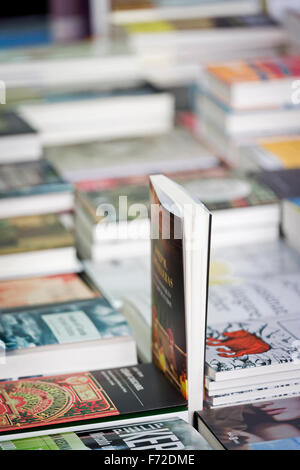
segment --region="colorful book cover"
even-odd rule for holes
[[[299,429],[300,411],[300,396],[276,400],[263,401],[250,404],[235,406],[231,406],[218,409],[206,409],[198,413],[199,418],[209,430],[216,440],[217,439],[223,448],[230,450],[299,450],[300,446],[300,433]]]
[[[50,426],[58,428],[63,426],[83,424],[89,420],[90,423],[102,421],[140,416],[146,413],[171,409],[178,412],[185,409],[186,403],[183,398],[152,363],[130,367],[107,370],[19,380],[0,382],[0,434],[10,434],[36,428],[45,429]]]
[[[11,280],[0,282],[0,309],[5,309],[51,303],[72,301],[76,300],[93,298],[97,295],[95,291],[91,290],[85,282],[76,274],[64,274],[60,275],[36,278]]]
[[[66,433],[16,440],[12,441],[0,442],[0,450],[108,450],[128,450],[132,451],[139,450],[198,450],[210,450],[210,446],[206,442],[194,428],[181,419],[171,419],[164,421],[157,421],[115,427],[108,429],[103,429],[72,433]]]
[[[285,57],[279,57],[266,60],[250,61],[249,62],[241,61],[225,64],[212,65],[207,67],[208,73],[214,76],[219,80],[229,85],[241,83],[277,80],[291,78],[291,79],[300,77],[300,56],[287,56]]]
[[[150,188],[150,197],[151,207],[157,207],[161,214],[157,217],[152,217],[151,224],[151,253],[152,265],[151,271],[152,281],[152,354],[154,362],[183,395],[187,398],[187,352],[185,318],[184,262],[183,256],[182,219],[170,212],[167,208],[171,201],[161,200],[151,183]]]
[[[2,164],[0,170],[0,199],[20,197],[59,192],[72,192],[72,185],[62,180],[50,163],[43,160],[30,162],[23,162],[11,164]]]
[[[102,298],[97,299],[85,300],[69,303],[58,304],[45,307],[37,307],[29,309],[21,309],[16,311],[2,312],[0,316],[0,339],[5,346],[7,355],[15,350],[61,344],[76,343],[125,336],[131,336],[132,332],[123,315],[112,307],[106,299]]]
[[[62,223],[58,215],[50,214],[45,215],[21,217],[0,220],[0,255],[13,254],[34,251],[52,249],[73,246],[74,242],[73,236]]]
[[[287,169],[300,168],[300,138],[297,136],[273,140],[260,141],[259,146],[254,147],[255,156],[257,156],[259,162],[262,161],[268,163],[270,160],[270,163],[274,162],[279,169],[281,167]]]
[[[252,368],[258,368],[257,374],[263,372],[269,366],[283,366],[288,364],[292,365],[296,368],[299,361],[300,322],[298,316],[292,317],[282,317],[274,319],[270,318],[253,321],[237,321],[224,324],[219,324],[207,327],[207,334],[206,363],[209,375],[221,375],[227,372],[233,371],[246,370]]]
[[[16,114],[11,112],[2,112],[0,115],[0,138],[2,137],[13,136],[23,134],[36,134],[36,131],[26,122]]]

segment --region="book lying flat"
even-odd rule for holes
[[[0,318],[0,337],[1,343],[4,347],[4,360],[0,370],[0,379],[32,376],[41,374],[46,375],[56,373],[80,371],[96,367],[104,368],[131,365],[137,363],[135,343],[132,332],[123,315],[112,307],[106,299],[102,298],[85,300],[28,308],[21,307],[17,310],[2,311]]]
[[[298,315],[288,316],[277,318],[263,318],[256,320],[235,321],[208,326],[207,331],[206,354],[206,368],[207,374],[212,380],[223,381],[240,378],[242,383],[243,378],[284,371],[295,371],[300,369],[299,356],[299,346],[300,332]]]
[[[300,60],[299,56],[284,56],[265,60],[239,61],[207,66],[206,77],[206,88],[213,94],[223,101],[227,105],[235,109],[250,109],[291,105],[292,85],[295,80],[300,76],[299,68]]]
[[[0,152],[1,156],[0,159],[1,163],[12,163],[27,160],[35,160],[39,158],[42,152],[37,131],[34,129],[15,113],[11,112],[2,112],[0,115]],[[1,78],[3,80],[2,75]]]
[[[65,302],[73,300],[88,299],[95,298],[98,294],[88,286],[80,276],[74,273],[66,274],[34,278],[13,280],[0,282],[0,309],[5,309],[37,305],[60,302]]]
[[[298,423],[300,415],[299,412],[300,396],[294,396],[289,398],[236,406],[226,407],[218,409],[206,409],[197,413],[197,428],[202,435],[207,439],[214,449],[227,450],[300,450],[300,436]]]
[[[12,441],[8,441],[0,442],[0,450],[110,450],[127,450],[131,451],[136,450],[180,450],[184,449],[189,450],[211,450],[210,446],[194,428],[183,420],[174,418],[166,420],[132,423],[131,425],[114,427],[102,429],[96,429],[78,432],[61,433],[54,435],[48,435],[24,439],[16,439]]]
[[[22,216],[47,213],[68,211],[73,208],[73,186],[61,178],[51,164],[43,160],[38,161],[20,162],[18,163],[1,165],[0,172],[0,212],[1,218]]]
[[[108,421],[117,426],[129,424],[135,419],[144,420],[147,415],[165,414],[169,417],[175,416],[179,417],[186,416],[186,401],[182,396],[153,364],[146,364],[129,367],[53,376],[32,378],[0,383],[1,408],[0,421],[0,441],[11,440],[19,433],[22,438],[66,432],[71,432],[89,429],[97,429],[107,426]]]
[[[53,214],[46,214],[46,215],[19,217],[0,220],[0,279],[5,280],[19,277],[45,275],[73,272],[81,270],[79,262],[77,261],[74,243],[74,238],[71,232],[66,226],[63,218]]]

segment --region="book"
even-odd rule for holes
[[[135,344],[132,332],[123,315],[112,307],[106,299],[102,298],[73,301],[66,303],[26,308],[22,307],[16,310],[2,311],[0,317],[0,339],[4,349],[4,361],[0,369],[0,379],[6,379],[10,377],[25,377],[82,371],[96,367],[103,368],[133,365],[137,362]]]
[[[174,173],[180,171],[188,171],[211,168],[219,165],[219,160],[188,132],[178,127],[167,134],[128,139],[120,139],[116,141],[94,142],[83,144],[48,148],[45,152],[46,159],[52,163],[59,173],[66,179],[75,183],[80,181],[111,178],[120,178],[159,173],[159,172]]]
[[[125,450],[129,451],[142,450],[158,450],[162,451],[171,450],[212,450],[208,444],[193,427],[181,419],[172,418],[167,420],[143,422],[136,424],[134,422],[130,425],[102,429],[98,429],[69,433],[65,433],[8,441],[0,442],[0,450],[105,450],[109,451],[116,450]]]
[[[77,272],[81,270],[81,266],[76,257],[73,234],[67,227],[63,218],[57,215],[51,214],[46,215],[19,217],[0,220],[0,279],[5,280],[17,278],[58,274],[62,273]]]
[[[86,372],[25,379],[1,382],[0,387],[3,403],[1,409],[0,440],[5,441],[17,438],[23,438],[57,434],[59,432],[74,432],[86,430],[99,429],[109,426],[119,426],[148,421],[154,419],[155,415],[159,415],[159,419],[175,417],[186,418],[186,401],[180,393],[176,390],[156,367],[151,363],[136,366]],[[15,397],[22,397],[14,407]]]
[[[100,295],[88,285],[80,276],[74,273],[50,276],[40,277],[25,279],[15,279],[0,282],[0,310],[5,309],[38,305],[51,303],[65,302],[73,300],[90,299]]]
[[[213,246],[227,246],[237,243],[272,241],[278,238],[280,217],[279,201],[274,193],[268,188],[249,176],[243,176],[233,172],[216,171],[212,170],[204,173],[182,174],[180,178],[174,175],[174,180],[179,182],[193,195],[203,201],[214,214],[213,222]],[[146,186],[142,183],[137,183],[104,190],[80,191],[76,203],[76,231],[81,245],[86,247],[84,251],[87,257],[91,257],[96,260],[102,259],[102,254],[100,242],[116,240],[123,240],[126,253],[126,245],[130,251],[128,241],[135,241],[137,250],[137,242],[141,244],[139,252],[148,248],[145,243],[149,237],[149,211]],[[121,208],[123,220],[119,220]],[[121,198],[128,202],[120,204]],[[132,254],[139,255],[133,248]]]
[[[298,425],[299,415],[299,396],[289,398],[249,404],[245,405],[224,407],[220,409],[207,409],[197,413],[197,429],[207,440],[214,449],[226,450],[299,450],[299,429]]]
[[[247,171],[271,170],[288,169],[295,169],[300,167],[300,159],[299,155],[300,149],[300,139],[298,135],[290,136],[277,137],[266,139],[262,139],[255,145],[249,146],[241,149],[240,154],[240,165]]]
[[[173,127],[174,113],[174,99],[170,93],[158,92],[150,86],[141,86],[134,88],[97,91],[90,90],[83,92],[77,92],[48,96],[36,102],[21,104],[18,108],[18,113],[39,131],[43,146],[62,145],[80,143],[96,140],[109,140],[118,138],[135,137],[160,134],[170,131]]]
[[[162,175],[150,176],[151,228],[151,254],[152,266],[151,270],[152,286],[152,354],[154,363],[159,367],[174,385],[189,401],[189,412],[202,405],[203,401],[202,389],[203,383],[205,337],[208,285],[208,274],[210,243],[211,214],[199,201],[178,185]]]
[[[155,53],[170,52],[172,58],[172,52],[179,48],[195,50],[200,47],[207,50],[214,50],[221,48],[225,51],[229,49],[245,49],[249,48],[249,44],[258,49],[261,47],[265,48],[285,46],[287,39],[287,34],[279,24],[266,15],[262,14],[246,15],[223,17],[213,17],[207,18],[195,17],[187,19],[183,17],[175,20],[160,20],[149,22],[132,23],[122,25],[120,34],[126,34],[133,49],[144,58]]]
[[[167,20],[179,18],[211,17],[217,14],[221,16],[252,14],[261,11],[261,7],[259,2],[250,0],[240,2],[235,0],[231,1],[195,1],[191,0],[183,2],[177,1],[160,1],[156,0],[152,1],[135,1],[113,0],[111,3],[110,21],[114,24],[123,24],[141,21],[142,22],[159,20]]]
[[[287,315],[282,317],[270,318],[266,317],[256,320],[250,320],[230,321],[207,326],[206,366],[207,374],[212,380],[228,380],[238,378],[242,381],[243,377],[255,376],[284,371],[299,370],[299,354],[298,350],[299,338],[299,321],[297,315]]]
[[[61,178],[49,162],[41,160],[30,162],[22,162],[11,164],[5,164],[0,166],[0,214],[1,218],[28,216],[47,213],[70,211],[73,207],[73,189],[72,185]]]
[[[112,38],[102,38],[93,40],[77,41],[66,44],[51,44],[41,47],[19,47],[11,49],[4,49],[0,51],[0,75],[6,86],[7,104],[18,103],[24,99],[42,98],[46,94],[53,92],[64,93],[71,90],[76,91],[84,90],[93,87],[97,88],[110,86],[128,86],[138,85],[143,79],[138,59],[132,52],[126,41],[122,41]]]
[[[266,136],[267,134],[274,135],[278,133],[299,133],[299,120],[300,106],[292,104],[280,107],[263,107],[263,103],[260,108],[236,110],[225,105],[212,94],[203,93],[198,99],[199,103],[198,106],[201,112],[200,117],[212,124],[220,131],[226,135],[237,140],[253,139]]]
[[[256,277],[242,279],[234,283],[217,283],[211,285],[210,292],[208,312],[208,319],[210,324],[223,323],[227,321],[242,321],[250,319],[256,320],[264,318],[296,314],[300,291],[299,292],[300,282],[299,271],[285,275],[281,274],[277,276],[262,277],[258,267]]]
[[[300,76],[300,71],[299,67],[300,61],[300,56],[283,56],[274,58],[261,60],[238,61],[234,62],[214,64],[207,67],[204,80],[206,90],[212,95],[217,98],[227,106],[235,110],[271,108],[271,109],[293,104],[291,100],[293,82]]]
[[[282,205],[282,230],[289,244],[293,247],[300,253],[300,246],[298,237],[300,220],[300,198],[294,198],[290,199],[283,200]]]
[[[41,146],[37,132],[26,122],[16,114],[12,112],[2,112],[0,115],[0,139],[1,163],[10,163],[27,160],[35,160],[40,158],[42,151]]]
[[[299,179],[300,173],[300,169],[286,169],[284,170],[262,171],[253,175],[256,180],[268,187],[281,199],[296,198],[300,197]]]

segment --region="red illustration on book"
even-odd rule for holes
[[[244,330],[240,330],[232,332],[224,332],[225,339],[216,339],[212,337],[207,338],[207,346],[225,346],[217,349],[219,357],[240,357],[244,355],[259,354],[266,352],[272,348],[260,338],[254,334]]]

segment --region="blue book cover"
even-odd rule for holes
[[[3,164],[0,168],[0,200],[6,198],[30,196],[32,195],[61,192],[73,192],[73,186],[61,178],[51,164],[43,160],[38,161],[14,163],[15,164]]]
[[[123,315],[112,307],[106,299],[102,298],[99,298],[90,300],[59,304],[44,307],[30,308],[30,309],[5,312],[0,315],[0,340],[4,343],[7,353],[20,349],[32,348],[50,345],[65,344],[124,336],[132,336],[132,332]]]

